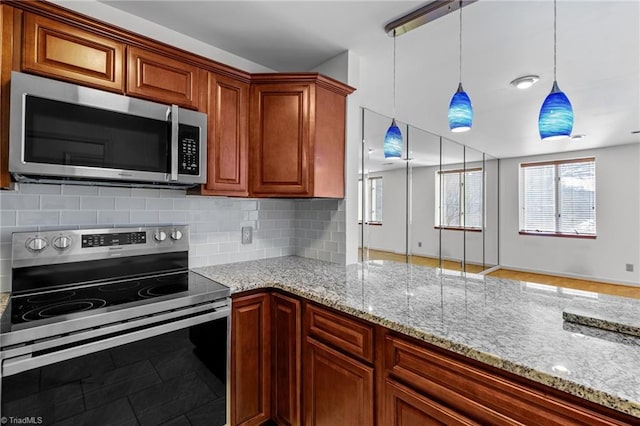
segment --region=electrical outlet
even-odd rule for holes
[[[626,271],[629,272],[633,272],[634,268],[634,265],[632,264],[626,264]]]
[[[422,247],[422,242],[418,242],[418,247]]]
[[[246,227],[242,227],[241,232],[242,236],[241,237],[241,243],[244,244],[251,244],[252,242],[252,227],[250,226],[244,226]]]

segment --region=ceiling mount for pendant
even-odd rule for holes
[[[461,7],[465,7],[479,0],[437,0],[428,3],[401,17],[391,22],[385,26],[385,31],[389,37],[399,36],[403,34],[448,14],[456,11]]]

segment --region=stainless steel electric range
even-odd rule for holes
[[[6,418],[43,418],[44,424],[62,421],[78,424],[122,423],[127,424],[153,424],[191,415],[203,418],[207,412],[223,424],[227,414],[206,410],[212,407],[226,407],[226,384],[229,338],[230,289],[188,269],[189,231],[187,226],[146,227],[14,233],[12,241],[12,269],[11,296],[1,320],[0,348],[2,389],[2,416]],[[65,399],[70,406],[62,412],[54,410],[61,393],[70,393]],[[129,374],[131,380],[125,380],[128,371],[135,372],[145,371],[144,377]],[[180,369],[166,370],[167,363],[180,364]],[[200,395],[182,395],[186,388],[188,394],[199,388]],[[110,419],[115,411],[121,418]]]

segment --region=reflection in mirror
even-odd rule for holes
[[[485,217],[484,198],[485,194],[484,175],[485,166],[483,153],[469,147],[465,147],[465,156],[464,170],[461,174],[462,188],[462,192],[464,243],[463,268],[465,272],[474,273],[478,273],[485,269],[484,248],[484,239]]]
[[[440,136],[410,126],[409,131],[411,136],[410,151],[410,217],[408,254],[412,263],[434,267],[440,267],[440,242],[439,231],[435,228],[437,213],[435,206],[436,198],[436,179],[440,164]]]
[[[435,206],[437,214],[434,226],[438,232],[440,245],[440,268],[461,271],[464,264],[465,242],[463,200],[464,159],[465,151],[464,146],[451,140],[442,138],[440,168],[435,174],[436,195]]]
[[[484,154],[484,170],[485,194],[484,198],[485,202],[484,257],[485,268],[488,269],[499,265],[499,233],[498,229],[499,211],[499,167],[500,163],[499,159],[488,154]]]
[[[467,273],[477,273],[498,264],[498,186],[499,164],[498,159],[438,135],[398,122],[404,141],[402,159],[385,159],[383,146],[384,137],[392,118],[362,108],[362,143],[359,184],[360,261],[394,260]]]
[[[402,158],[385,158],[383,143],[386,132],[391,122],[390,118],[364,108],[362,112],[363,126],[362,130],[363,138],[362,160],[358,187],[360,196],[359,203],[359,223],[361,227],[360,256],[361,261],[376,260],[389,260],[406,261],[407,221],[407,193],[406,186],[407,166],[406,161],[407,125],[399,121],[395,121],[402,134],[404,143]]]

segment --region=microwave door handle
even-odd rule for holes
[[[171,144],[170,161],[171,165],[170,176],[170,181],[178,181],[178,164],[179,132],[179,128],[178,105],[171,105],[170,109],[171,127]]]

